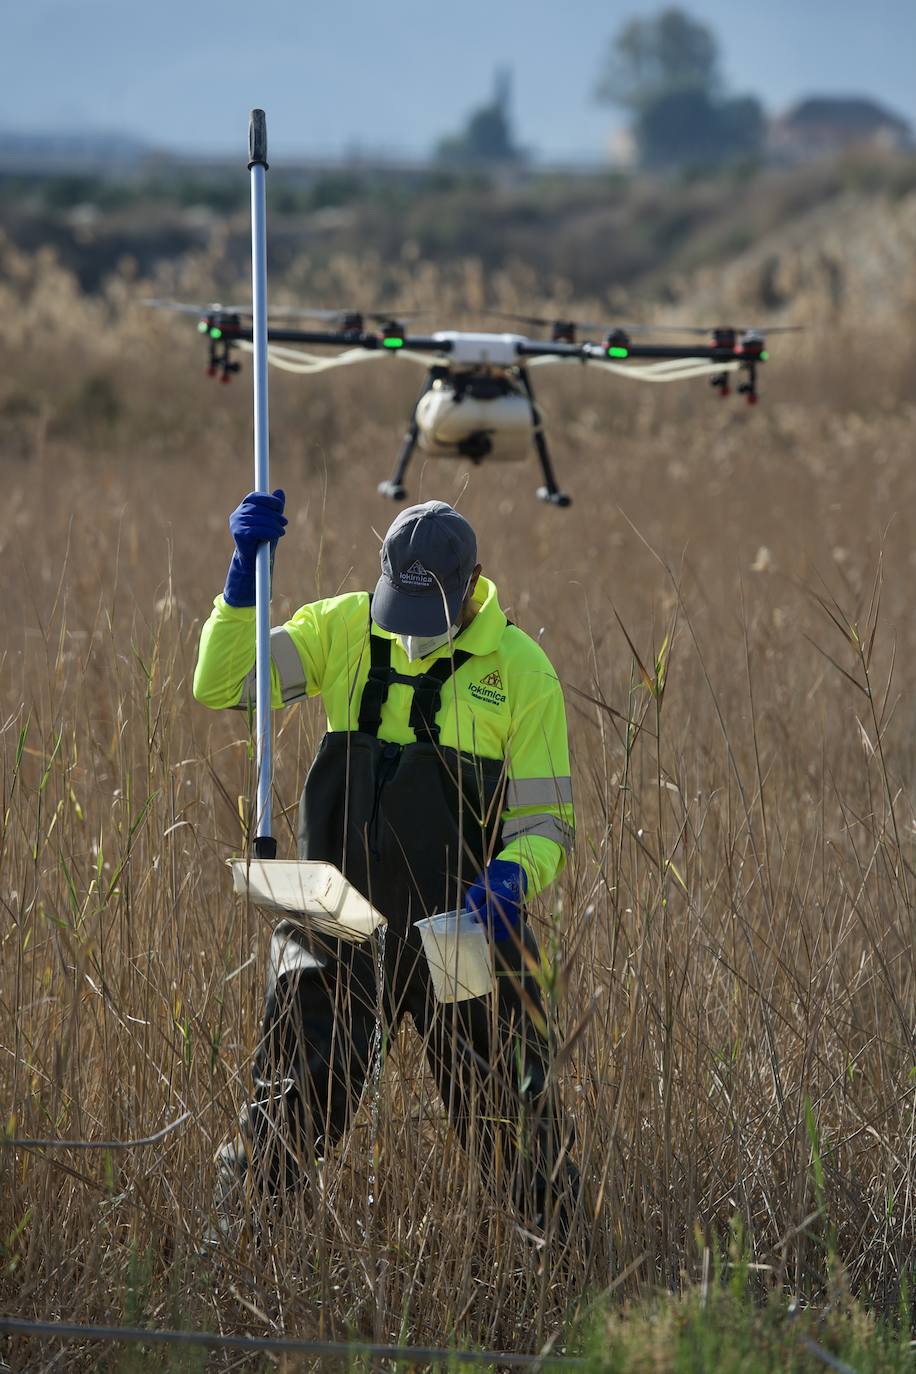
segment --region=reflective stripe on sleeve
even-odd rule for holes
[[[277,670],[283,703],[288,704],[307,696],[307,685],[305,672],[297,649],[287,630],[281,626],[271,630],[270,638],[271,658]],[[256,668],[252,668],[243,682],[237,708],[246,709],[249,703],[254,701],[256,688]]]
[[[256,688],[256,669],[253,668],[246,676],[242,683],[242,687],[239,699],[234,709],[247,709],[250,703],[253,706],[255,700]]]
[[[575,835],[574,827],[556,816],[544,813],[511,818],[504,822],[502,828],[503,843],[529,836],[542,836],[559,844],[568,854],[573,846]]]
[[[291,929],[287,922],[281,922],[272,934],[269,953],[270,971],[275,979],[291,973],[306,971],[321,971],[325,966],[327,961],[307,948],[296,931]]]
[[[305,670],[297,649],[287,630],[279,626],[271,631],[271,658],[277,668],[283,701],[287,703],[307,696],[307,687]]]
[[[539,805],[573,804],[571,777],[561,777],[510,779],[507,787],[506,802],[507,807],[523,807]]]

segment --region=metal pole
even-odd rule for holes
[[[263,110],[253,109],[249,117],[249,161],[251,200],[251,235],[254,362],[253,375],[255,488],[258,492],[270,492],[267,354],[266,198],[267,145],[266,116]],[[254,852],[258,858],[276,858],[276,842],[272,836],[271,797],[272,775],[270,657],[270,548],[266,541],[258,547],[256,562],[256,727],[257,803]]]

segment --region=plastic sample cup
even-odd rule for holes
[[[491,947],[486,928],[469,912],[463,910],[431,916],[414,923],[420,933],[436,999],[441,1003],[450,1003],[485,995],[493,990],[494,978]]]

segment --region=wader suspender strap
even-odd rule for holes
[[[381,721],[381,709],[387,697],[390,681],[390,641],[377,636],[372,635],[370,622],[369,638],[371,658],[369,674],[363,691],[357,728],[359,732],[377,736]]]
[[[438,745],[440,728],[435,720],[440,708],[442,688],[459,668],[472,657],[471,652],[458,650],[449,658],[438,660],[427,673],[417,678],[407,678],[396,674],[392,680],[406,681],[415,686],[409,724],[418,741],[428,741]]]
[[[363,691],[357,729],[361,732],[377,737],[381,722],[381,712],[391,684],[395,682],[410,686],[413,690],[413,699],[409,721],[409,725],[418,742],[439,743],[439,728],[435,720],[440,708],[442,687],[462,665],[473,656],[469,651],[457,650],[451,657],[438,660],[427,673],[415,677],[397,673],[391,666],[391,640],[372,634],[370,621],[370,668],[368,678]]]

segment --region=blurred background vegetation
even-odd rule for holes
[[[550,162],[528,147],[514,117],[511,67],[497,67],[491,99],[470,110],[462,126],[435,142],[428,157],[365,156],[278,160],[270,181],[271,267],[282,275],[305,252],[318,265],[340,251],[435,262],[474,257],[488,273],[522,260],[542,282],[613,301],[619,287],[675,300],[679,274],[706,265],[725,267],[740,252],[822,204],[839,209],[848,191],[900,199],[916,186],[916,154],[908,121],[874,98],[812,94],[770,117],[758,95],[730,92],[717,33],[682,9],[670,7],[621,23],[595,61],[592,99],[624,113],[626,121],[602,159],[599,149],[588,162]],[[0,142],[0,229],[11,243],[28,251],[50,246],[85,289],[94,290],[112,268],[126,260],[143,276],[219,237],[235,268],[242,268],[248,191],[234,160],[168,154],[123,135],[70,132],[42,135],[10,131]],[[389,285],[382,271],[377,287],[380,297]]]

